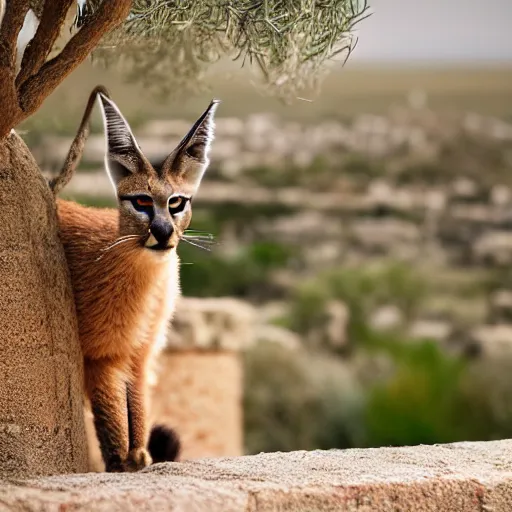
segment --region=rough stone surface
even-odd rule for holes
[[[242,405],[243,381],[241,355],[233,352],[165,352],[161,357],[161,367],[156,384],[152,390],[151,413],[154,422],[168,424],[177,430],[182,443],[181,460],[203,457],[236,456],[243,454],[243,434]]]
[[[120,511],[188,511],[192,512],[269,511],[319,512],[324,511],[400,512],[431,511],[458,512],[482,511],[505,512],[512,510],[512,440],[483,443],[462,443],[447,445],[339,451],[324,451],[263,454],[248,457],[213,459],[155,465],[137,474],[89,474],[39,478],[22,482],[0,482],[0,510],[25,511],[69,510]]]
[[[0,248],[0,475],[17,476],[85,471],[87,467],[86,444],[82,407],[82,369],[73,296],[63,249],[58,239],[56,215],[51,194],[26,146],[16,134],[12,134],[0,144],[0,181],[2,197],[2,214]]]

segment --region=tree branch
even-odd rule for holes
[[[44,64],[38,72],[26,80],[19,90],[19,95],[24,119],[37,110],[47,96],[63,81],[66,76],[79,66],[96,46],[104,35],[118,26],[127,18],[132,4],[132,0],[104,0],[101,5],[81,28],[69,41],[59,55]]]
[[[46,0],[38,28],[35,35],[26,48],[23,57],[21,68],[16,78],[16,87],[19,88],[26,80],[39,71],[44,64],[48,55],[52,49],[54,44],[60,33],[61,28],[65,20],[68,10],[75,0]]]
[[[16,57],[17,39],[24,22],[26,14],[29,9],[29,0],[12,0],[7,3],[6,10],[0,29],[0,68],[8,67],[14,71],[16,62]]]
[[[21,113],[15,82],[17,41],[18,35],[23,25],[26,14],[29,8],[29,4],[28,0],[11,0],[6,6],[2,23],[0,27],[0,110],[1,114],[0,119],[0,139],[6,136],[11,128],[15,125]]]

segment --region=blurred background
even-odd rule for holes
[[[212,67],[206,80],[209,89],[195,94],[178,90],[172,96],[155,99],[144,86],[88,63],[80,68],[20,130],[46,174],[58,173],[93,85],[104,83],[132,126],[142,148],[151,157],[169,153],[214,96],[221,99],[211,165],[195,201],[192,228],[213,234],[217,243],[210,252],[181,244],[183,294],[192,297],[234,297],[250,305],[259,319],[255,340],[243,349],[243,427],[245,452],[360,447],[495,439],[512,437],[512,64],[512,3],[508,0],[466,0],[415,2],[408,0],[374,0],[373,15],[359,26],[359,43],[345,67],[337,62],[319,90],[284,104],[253,84],[250,70],[229,62]],[[102,167],[104,144],[100,119],[97,115],[82,165],[64,195],[85,204],[112,206],[116,201]]]

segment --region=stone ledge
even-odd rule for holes
[[[470,511],[507,512],[512,510],[512,441],[484,442],[402,448],[364,449],[263,454],[256,456],[202,460],[156,465],[137,474],[89,474],[48,477],[18,482],[0,482],[0,510],[77,511],[185,511],[189,512],[272,511],[380,511]]]

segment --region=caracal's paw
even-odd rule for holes
[[[152,464],[152,459],[147,449],[143,447],[141,448],[136,448],[130,451],[124,465],[126,471],[132,472],[140,470]]]
[[[123,463],[121,458],[118,454],[114,454],[109,457],[105,464],[105,468],[106,472],[116,473],[125,471]]]

